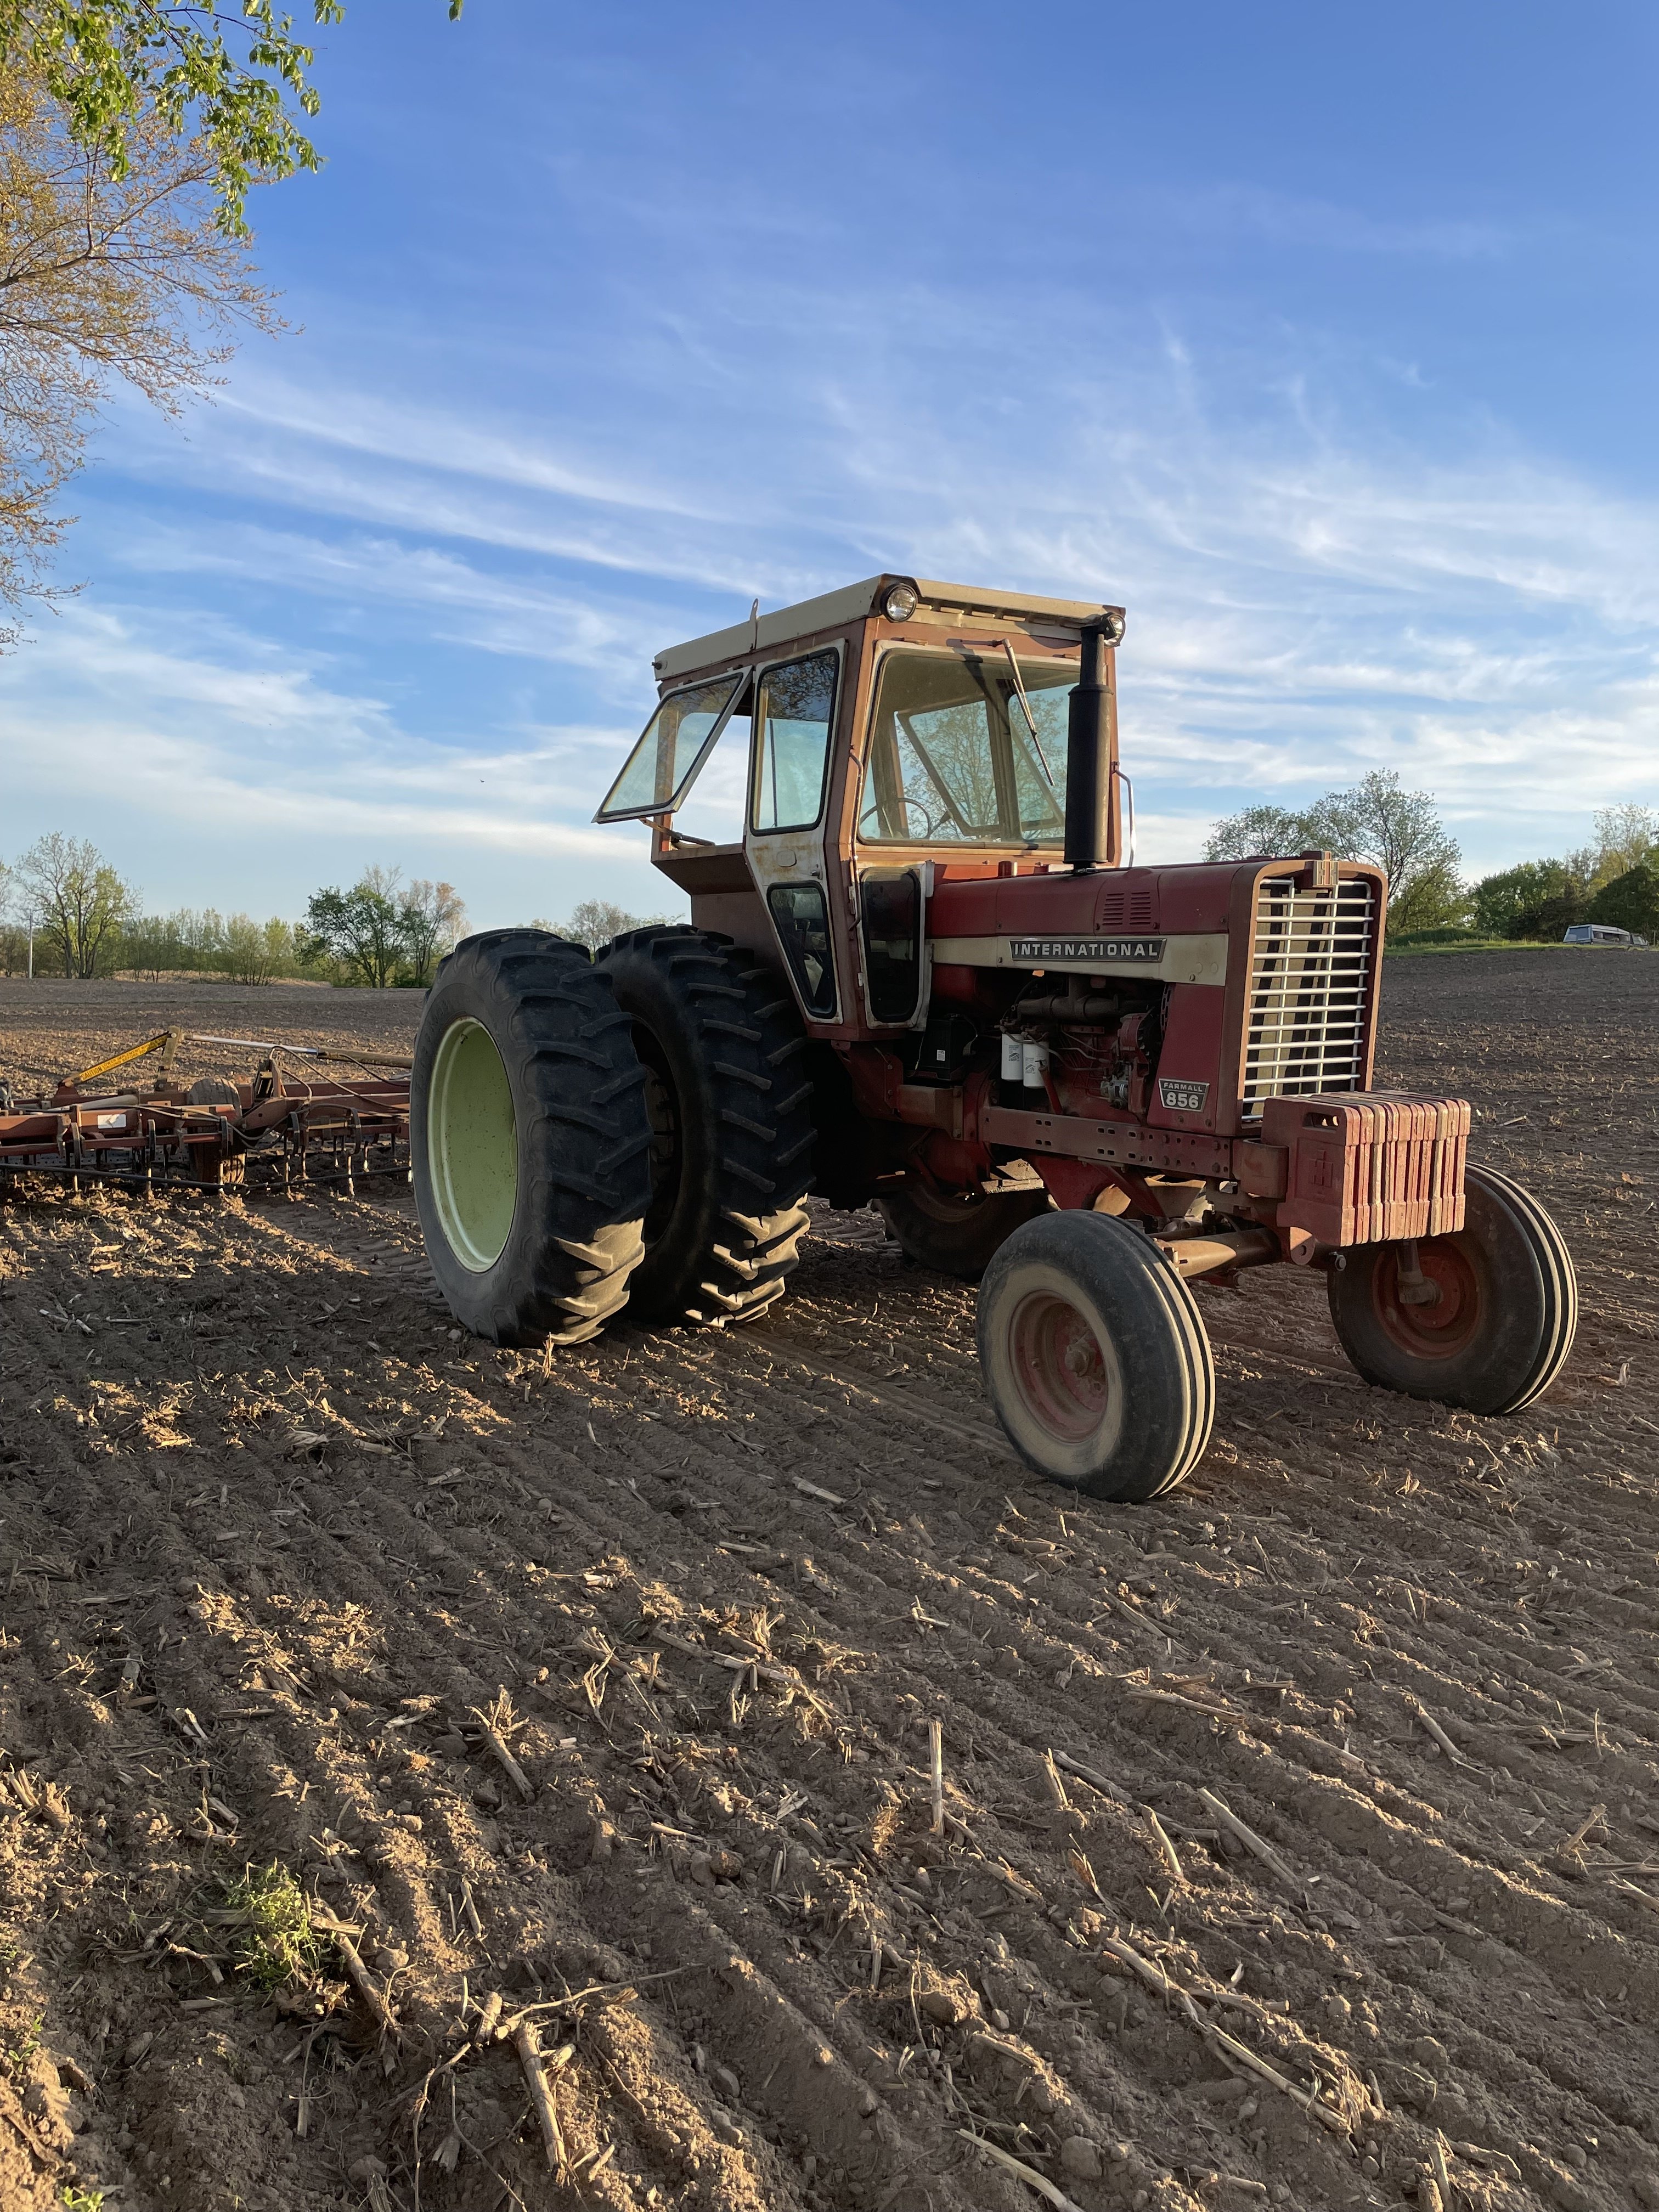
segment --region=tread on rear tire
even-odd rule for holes
[[[749,1320],[782,1296],[808,1222],[802,1200],[811,1182],[813,1136],[805,1037],[787,986],[777,974],[725,936],[671,924],[625,933],[601,951],[597,963],[632,1024],[635,1050],[646,1069],[652,1128],[652,1195],[644,1225],[645,1254],[631,1284],[631,1310],[641,1320],[720,1325]]]
[[[1419,1265],[1443,1291],[1435,1307],[1407,1307],[1398,1300],[1398,1245],[1366,1245],[1348,1249],[1342,1270],[1327,1276],[1331,1316],[1344,1350],[1358,1372],[1371,1385],[1490,1415],[1517,1413],[1539,1397],[1557,1378],[1571,1351],[1577,1321],[1577,1286],[1571,1255],[1553,1219],[1528,1191],[1492,1170],[1472,1164],[1466,1171],[1467,1226],[1455,1235],[1419,1242]]]
[[[977,1326],[980,1358],[989,1395],[1006,1432],[1029,1464],[1048,1478],[1104,1500],[1139,1503],[1158,1496],[1185,1479],[1207,1445],[1214,1413],[1214,1374],[1208,1339],[1191,1291],[1147,1237],[1115,1218],[1092,1212],[1065,1211],[1040,1215],[1013,1231],[991,1260],[980,1292]]]
[[[444,960],[427,1000],[410,1074],[410,1152],[416,1203],[432,1270],[455,1317],[473,1334],[506,1346],[533,1341],[570,1346],[591,1338],[628,1300],[629,1276],[642,1254],[641,1225],[650,1193],[645,1074],[634,1051],[630,1024],[584,948],[538,931],[507,929],[467,939]]]

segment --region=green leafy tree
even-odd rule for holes
[[[351,977],[374,988],[386,988],[396,981],[404,953],[398,902],[399,872],[371,866],[349,891],[326,887],[308,901],[304,954],[312,959],[320,954],[338,963]]]
[[[1553,943],[1560,941],[1567,927],[1586,920],[1589,900],[1582,890],[1571,890],[1545,897],[1535,906],[1521,914],[1509,933],[1515,940]]]
[[[37,69],[0,64],[0,602],[15,608],[44,589],[43,580],[66,525],[55,503],[79,465],[97,413],[114,380],[123,380],[167,413],[211,386],[232,329],[246,324],[277,327],[240,241],[216,228],[211,214],[212,167],[198,148],[176,141],[148,111],[130,118],[127,170],[113,175],[107,156],[76,140]]]
[[[66,976],[82,979],[108,972],[119,949],[123,926],[137,905],[133,890],[90,842],[53,833],[40,838],[21,859],[15,870],[23,891],[36,916],[38,934]]]
[[[1629,803],[1597,810],[1593,817],[1593,836],[1589,846],[1571,857],[1589,890],[1596,891],[1633,867],[1659,861],[1659,810],[1640,804]]]
[[[119,967],[142,978],[157,981],[172,975],[217,975],[240,983],[260,984],[304,972],[300,930],[279,916],[261,923],[244,913],[224,918],[216,910],[180,908],[165,916],[139,915],[124,925],[118,957]]]
[[[0,972],[9,975],[26,972],[27,957],[27,934],[17,895],[16,872],[0,861]]]
[[[231,981],[249,985],[263,985],[296,972],[300,964],[294,928],[286,921],[275,917],[260,925],[245,913],[231,916],[224,925],[222,947],[216,966]]]
[[[1586,919],[1640,933],[1652,941],[1659,938],[1659,872],[1651,864],[1638,863],[1602,886],[1589,902]]]
[[[138,915],[124,924],[119,955],[120,966],[141,979],[155,981],[185,968],[186,959],[177,915],[165,916]]]
[[[407,961],[410,981],[428,982],[440,960],[457,945],[465,927],[465,906],[453,884],[416,878],[398,895],[397,902],[401,945]]]
[[[304,125],[318,109],[309,74],[314,54],[267,0],[222,8],[213,0],[0,0],[0,606],[15,611],[50,593],[46,579],[70,520],[58,508],[113,385],[123,381],[170,413],[210,389],[241,328],[281,329],[248,256],[247,190],[319,166]],[[318,23],[338,22],[341,0],[312,0]],[[15,626],[0,629],[0,645],[15,641]]]
[[[209,0],[0,0],[0,68],[36,73],[59,110],[68,133],[118,179],[132,173],[139,119],[152,116],[175,142],[199,147],[209,164],[219,227],[231,235],[246,234],[246,196],[252,184],[282,180],[321,164],[305,127],[321,106],[309,76],[316,55],[270,0],[243,0],[234,14]],[[342,0],[312,0],[313,21],[319,26],[339,24],[346,12]],[[451,19],[460,16],[463,0],[447,0]]]
[[[1266,804],[1218,822],[1206,843],[1206,858],[1219,860],[1328,850],[1344,859],[1371,860],[1382,867],[1389,881],[1391,930],[1413,932],[1460,923],[1468,915],[1468,900],[1459,878],[1460,848],[1442,823],[1431,793],[1406,790],[1394,771],[1374,771],[1356,787],[1328,792],[1299,813]]]
[[[1314,804],[1304,818],[1312,842],[1346,858],[1370,860],[1383,867],[1389,881],[1391,928],[1409,933],[1455,923],[1467,917],[1468,905],[1459,876],[1460,849],[1442,823],[1431,793],[1406,790],[1395,771],[1373,771],[1358,786],[1328,793]]]
[[[1274,805],[1262,804],[1246,809],[1214,824],[1206,840],[1203,856],[1211,861],[1294,855],[1307,848],[1304,816]]]
[[[1482,876],[1473,896],[1476,930],[1488,938],[1559,938],[1569,924],[1582,921],[1589,895],[1577,866],[1566,860],[1522,860],[1493,876]]]

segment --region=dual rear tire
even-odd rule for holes
[[[783,1294],[809,1220],[802,1202],[811,1179],[813,1135],[805,1036],[786,988],[773,972],[726,940],[687,927],[661,925],[625,933],[603,950],[596,965],[628,1020],[643,1075],[650,1133],[651,1194],[629,1304],[635,1316],[648,1322],[721,1323],[750,1320]]]
[[[629,1277],[643,1255],[641,1230],[650,1198],[650,1123],[629,1021],[583,948],[536,931],[493,932],[465,940],[444,963],[428,1000],[410,1073],[410,1149],[416,1199],[430,1265],[447,1304],[469,1332],[499,1344],[576,1345],[592,1337],[627,1303]]]
[[[428,1001],[411,1071],[410,1132],[415,1193],[429,1259],[445,1301],[469,1331],[501,1345],[582,1343],[623,1309],[649,1322],[747,1321],[782,1294],[805,1229],[812,1137],[804,1032],[776,976],[723,939],[685,927],[662,927],[629,933],[592,960],[585,947],[532,930],[493,932],[466,940],[443,964]]]

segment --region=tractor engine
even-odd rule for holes
[[[1107,1106],[1144,1118],[1166,1000],[1165,990],[1131,985],[1114,993],[1091,986],[1086,979],[1072,979],[1067,988],[1048,991],[1038,981],[1023,992],[998,1024],[1000,1038],[999,1105],[1036,1108],[1044,1099],[1055,1111],[1080,1115]]]

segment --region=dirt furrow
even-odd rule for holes
[[[1659,1060],[1644,963],[1583,970],[1526,955],[1393,967],[1386,1081],[1472,1092],[1485,1151],[1561,1207],[1583,1277],[1587,1322],[1567,1376],[1526,1416],[1482,1422],[1370,1392],[1341,1363],[1318,1283],[1285,1272],[1203,1299],[1219,1372],[1216,1445],[1183,1492],[1131,1514],[1066,1497],[1000,1452],[973,1363],[972,1291],[905,1267],[874,1216],[816,1218],[791,1296],[750,1334],[617,1331],[553,1362],[461,1340],[434,1302],[406,1190],[223,1207],[57,1197],[0,1207],[0,1832],[11,1950],[0,1955],[0,2145],[135,2209],[415,2204],[439,2212],[521,2201],[912,2212],[1033,2201],[979,2136],[1085,2209],[1425,2204],[1441,2157],[1456,2202],[1613,2212],[1659,2199],[1659,1878],[1655,1297],[1644,1249],[1656,1165],[1646,1096]],[[318,1978],[260,1990],[218,1917],[247,1867],[286,1869],[343,1924],[392,2031],[331,1949]],[[569,2177],[550,2179],[520,2055],[478,2009],[498,1995],[503,2018],[536,2004]],[[21,1060],[116,1042],[33,1036]],[[929,1724],[941,1731],[944,1819],[933,1823]]]

